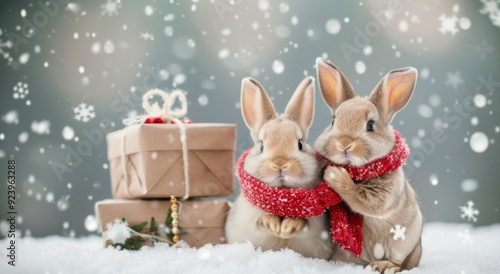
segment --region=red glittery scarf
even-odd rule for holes
[[[314,189],[301,189],[279,188],[271,187],[261,182],[246,172],[243,167],[245,159],[250,151],[248,149],[240,158],[236,167],[243,194],[250,203],[262,210],[271,214],[284,217],[309,218],[321,215],[327,207],[330,209],[331,224],[332,224],[331,231],[333,241],[337,243],[344,249],[354,253],[357,257],[360,255],[362,248],[362,216],[351,211],[339,195],[330,188],[326,182],[323,182]]]
[[[330,232],[332,236],[332,240],[338,244],[343,249],[351,252],[358,256],[361,254],[363,236],[362,231],[363,219],[361,215],[352,211],[337,193],[330,188],[326,182],[322,182],[314,189],[301,189],[279,188],[271,187],[261,182],[249,174],[244,169],[244,161],[251,150],[247,150],[239,159],[236,169],[244,196],[251,204],[268,213],[283,217],[309,218],[321,215],[325,209],[329,209],[330,213],[331,227]],[[394,131],[396,136],[396,144],[394,149],[387,156],[365,165],[370,171],[363,171],[363,167],[358,167],[342,166],[348,170],[354,180],[359,180],[356,178],[364,178],[369,179],[393,171],[403,164],[408,155],[409,150],[406,144],[397,131]],[[392,163],[389,167],[381,168],[385,163]],[[325,160],[323,156],[317,154],[318,159]],[[370,175],[376,175],[371,177],[365,177]]]

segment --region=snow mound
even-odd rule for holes
[[[121,251],[111,248],[102,248],[101,237],[93,236],[76,239],[53,236],[39,239],[33,238],[24,238],[18,241],[16,267],[8,266],[6,258],[7,243],[5,239],[0,241],[0,273],[172,273],[309,273],[372,273],[371,271],[360,266],[316,259],[305,258],[290,250],[275,252],[264,252],[257,250],[249,243],[212,246],[208,245],[199,249],[189,248],[174,248],[161,244],[151,248],[145,247],[139,251]],[[425,225],[423,235],[423,256],[419,267],[411,271],[411,273],[467,273],[498,273],[500,266],[500,224],[487,227],[474,228],[466,224],[431,223]]]

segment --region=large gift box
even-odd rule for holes
[[[178,226],[181,232],[180,239],[184,241],[191,247],[200,247],[208,243],[215,244],[225,243],[224,232],[224,227],[226,216],[229,210],[229,206],[227,202],[223,200],[206,200],[202,201],[192,200],[180,202],[178,217]],[[106,231],[107,225],[119,220],[125,219],[129,226],[138,225],[145,222],[149,222],[153,216],[157,224],[165,221],[171,205],[170,200],[105,200],[96,203],[95,207],[96,215],[99,221],[100,226],[103,231],[103,236],[106,237]],[[148,226],[143,229],[148,232]]]
[[[179,125],[175,124],[146,124],[132,125],[107,135],[108,155],[110,166],[112,193],[113,197],[129,199],[138,198],[166,198],[171,196],[182,197],[207,197],[230,195],[233,191],[233,168],[236,132],[236,125],[230,124],[193,123],[184,125],[188,160],[189,187],[185,182],[183,150]]]

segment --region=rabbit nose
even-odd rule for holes
[[[355,144],[350,138],[346,137],[342,137],[339,141],[336,142],[336,148],[341,151],[350,151],[354,150],[356,146]]]
[[[272,167],[277,170],[280,170],[287,169],[289,165],[287,160],[283,158],[277,158],[272,161]]]
[[[336,146],[338,150],[343,151],[350,151],[354,150],[355,146],[356,145],[352,144],[344,145],[340,143],[336,143]]]

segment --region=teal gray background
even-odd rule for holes
[[[58,235],[79,236],[93,233],[94,202],[111,197],[105,142],[97,135],[122,128],[121,119],[141,112],[139,98],[149,88],[172,89],[176,87],[186,91],[189,103],[188,117],[198,123],[235,123],[238,127],[237,155],[251,146],[248,130],[242,120],[238,103],[241,78],[252,76],[264,85],[279,110],[283,110],[296,86],[307,75],[315,75],[314,61],[319,56],[326,57],[339,66],[350,80],[358,94],[367,95],[385,73],[395,68],[413,66],[420,71],[414,94],[408,106],[397,115],[393,123],[410,144],[412,151],[407,167],[408,175],[420,198],[426,222],[450,222],[486,225],[499,222],[500,167],[498,163],[499,149],[500,27],[494,25],[488,15],[480,12],[484,5],[479,1],[255,1],[248,0],[180,1],[122,1],[116,15],[101,14],[106,1],[72,1],[45,1],[2,1],[0,8],[1,42],[14,39],[18,44],[10,48],[1,47],[12,59],[0,57],[0,182],[0,219],[5,220],[7,208],[6,183],[8,158],[17,160],[17,227],[20,233],[35,236]],[[308,143],[312,142],[330,122],[330,114],[316,87],[316,112]],[[75,120],[74,108],[82,103],[94,106],[95,117],[87,122]],[[461,217],[460,206],[464,206],[471,200],[480,212],[475,223]],[[449,18],[456,17],[456,33],[438,31],[442,14]],[[28,83],[29,94],[24,99],[15,99],[13,87],[19,82]],[[79,146],[92,152],[74,160],[72,168],[65,160],[70,151],[77,151]],[[479,131],[488,138],[472,143],[489,147],[483,152],[473,151],[470,140]],[[44,119],[50,123],[49,131],[39,135],[31,129]],[[75,136],[69,140],[62,137],[65,126],[73,129]],[[59,164],[67,167],[59,177],[52,167]],[[18,124],[5,116],[12,111],[18,112]],[[458,76],[455,86],[447,81],[453,75]],[[145,40],[145,33],[153,34],[155,40]],[[383,13],[392,8],[390,21]],[[6,222],[1,222],[0,232],[4,233]],[[365,71],[358,65],[358,61],[365,63]]]

